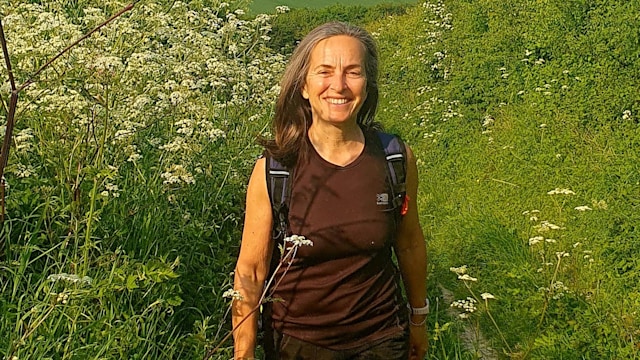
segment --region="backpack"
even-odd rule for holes
[[[402,217],[406,212],[406,149],[404,144],[398,136],[382,132],[376,130],[378,144],[384,151],[387,164],[386,175],[390,190],[392,208],[395,212],[394,220],[397,227],[400,223]],[[267,156],[266,163],[266,171],[267,187],[272,209],[273,218],[272,239],[280,242],[287,236],[289,203],[291,195],[291,184],[294,170],[285,167],[272,157]]]

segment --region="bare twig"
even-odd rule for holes
[[[7,164],[15,121],[15,115],[18,99],[18,94],[31,84],[35,82],[40,73],[44,70],[60,57],[84,40],[126,12],[132,9],[136,1],[134,1],[81,37],[65,48],[41,67],[26,81],[17,88],[15,81],[10,60],[3,27],[0,20],[0,40],[11,87],[11,96],[6,121],[6,129],[0,155],[0,205],[1,209],[0,216],[0,223],[4,222],[5,206],[5,185],[4,172]]]
[[[0,19],[0,40],[2,44],[3,55],[4,55],[6,67],[7,68],[12,91],[16,91],[16,87],[15,82],[9,57],[8,49],[6,45],[6,41],[2,24],[2,22]]]

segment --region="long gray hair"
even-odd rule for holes
[[[286,166],[293,166],[297,161],[300,153],[303,157],[308,146],[307,132],[312,122],[311,106],[307,100],[303,98],[302,93],[309,67],[311,52],[320,41],[331,37],[343,35],[352,37],[360,41],[365,49],[366,99],[357,115],[357,123],[365,130],[374,127],[379,127],[374,121],[378,103],[378,55],[375,41],[367,31],[359,27],[343,22],[329,22],[315,28],[306,35],[295,49],[291,57],[281,80],[281,91],[277,100],[272,124],[274,136],[274,140],[262,140],[261,142],[268,154]]]

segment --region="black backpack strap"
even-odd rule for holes
[[[267,154],[265,154],[266,165],[265,165],[267,188],[271,206],[273,223],[272,228],[272,240],[277,245],[283,244],[284,239],[287,235],[288,227],[288,212],[291,194],[291,182],[293,178],[293,170],[288,169],[279,162]],[[270,314],[271,302],[267,302],[263,304],[263,308],[259,324],[259,333],[262,332],[262,343],[264,348],[267,353],[274,353],[273,343],[274,335],[270,323],[271,318]],[[274,246],[267,279],[271,277],[279,264],[281,255],[278,246]]]
[[[392,194],[392,206],[397,211],[398,219],[402,216],[401,211],[405,201],[406,191],[406,148],[403,141],[397,136],[391,134],[380,132],[376,132],[379,138],[386,157],[387,165],[387,174],[390,184]]]
[[[286,236],[288,225],[288,213],[291,188],[290,181],[293,177],[293,172],[285,167],[279,162],[271,156],[266,156],[266,171],[267,187],[271,204],[273,217],[273,229],[272,238],[276,240],[282,240]]]

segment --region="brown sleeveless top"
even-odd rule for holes
[[[392,243],[395,232],[394,214],[390,204],[390,193],[386,178],[386,162],[383,150],[377,141],[376,133],[365,133],[365,149],[354,162],[344,167],[334,165],[326,161],[310,146],[308,160],[297,165],[293,181],[289,214],[290,234],[302,235],[313,242],[313,246],[301,246],[290,267],[281,266],[274,280],[282,279],[272,297],[277,300],[272,304],[272,325],[277,331],[313,344],[335,350],[346,350],[402,332],[406,324],[406,309],[400,306],[402,302],[397,268],[392,261]]]

